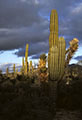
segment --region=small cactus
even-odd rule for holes
[[[15,64],[13,64],[13,70],[14,76],[16,72],[15,69]]]
[[[32,61],[30,61],[29,64],[29,73],[32,72]]]
[[[26,48],[25,55],[25,74],[27,74],[28,70],[28,46],[29,48],[28,44],[26,44]]]
[[[6,74],[8,77],[9,73],[9,68],[7,66],[6,70]]]
[[[18,67],[16,70],[16,76],[18,72]]]
[[[22,71],[22,74],[24,74],[25,69],[24,58],[23,56],[22,61],[22,69],[21,67]]]

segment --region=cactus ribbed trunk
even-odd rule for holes
[[[66,46],[65,41],[63,37],[60,37],[59,40],[58,48],[59,48],[58,63],[58,70],[59,74],[57,75],[59,75],[58,79],[60,80],[63,76],[65,69],[65,56]]]
[[[59,81],[62,77],[64,73],[65,61],[65,41],[63,37],[58,38],[58,17],[57,12],[56,10],[52,10],[51,12],[50,21],[50,31],[49,42],[49,46],[48,61],[48,65],[49,79],[50,89],[51,87],[50,92],[50,98],[52,102],[51,106],[50,108],[53,113],[53,115],[56,109],[56,105],[57,91],[58,79]]]
[[[49,76],[51,80],[56,80],[58,76],[58,49],[55,45],[55,47],[50,48],[50,59],[49,57],[50,61],[51,64],[49,66],[49,75],[51,76]]]
[[[48,64],[49,78],[50,80],[54,80],[55,81],[61,79],[63,74],[64,74],[65,62],[65,41],[63,37],[58,38],[58,17],[57,12],[56,10],[52,10],[50,18],[50,30],[49,43],[49,47],[48,60]]]

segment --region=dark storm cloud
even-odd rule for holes
[[[78,56],[73,59],[79,60],[82,60],[82,56]]]
[[[48,47],[48,43],[49,42],[45,41],[43,42],[40,43],[40,42],[36,44],[30,44],[29,47],[29,56],[33,55],[32,58],[36,58],[36,56],[40,57],[38,55],[42,54],[43,53],[47,53],[48,51],[49,45]],[[16,52],[14,53],[20,57],[21,56],[25,56],[25,47],[20,49]],[[46,42],[46,43],[45,44],[45,42]]]
[[[14,27],[29,26],[33,24],[34,22],[38,23],[36,22],[40,22],[41,19],[38,15],[38,11],[40,8],[40,6],[38,6],[31,1],[33,0],[30,0],[30,2],[31,4],[26,3],[28,2],[21,2],[21,0],[0,0],[0,26],[1,28],[5,27],[3,28],[9,27],[7,28]]]
[[[65,36],[66,36],[66,38],[70,40],[74,38],[75,37],[79,39],[80,43],[79,45],[82,45],[82,21],[81,23],[82,19],[82,13],[81,15],[82,11],[82,3],[78,3],[74,6],[75,5],[69,6],[69,10],[68,14],[65,18],[65,19],[61,21],[60,26],[60,34],[61,34]]]
[[[30,47],[32,43],[33,44],[37,46],[37,45],[40,41],[41,44],[41,42],[45,44],[46,40],[48,40],[48,36],[49,32],[46,28],[45,30],[46,26],[48,26],[49,23],[45,20],[44,23],[39,23],[39,24],[37,23],[32,26],[28,28],[27,27],[15,29],[3,29],[2,34],[1,32],[0,43],[0,50],[5,50],[16,49],[23,48],[23,47],[27,42],[29,45]],[[3,34],[4,32],[4,36]]]
[[[81,0],[79,0],[79,2],[76,1],[78,0],[62,0],[62,2],[59,1],[61,0],[0,0],[0,50],[9,50],[18,49],[18,52],[14,53],[19,56],[23,56],[25,52],[25,44],[28,43],[29,45],[29,55],[34,55],[36,56],[43,52],[47,52],[48,51],[48,47],[49,29],[49,16],[52,9],[57,9],[59,18],[59,34],[60,36],[64,36],[66,41],[68,47],[68,45],[69,41],[75,37],[77,37],[80,41],[80,46],[82,43],[82,4]]]
[[[42,5],[37,4],[37,1],[35,0],[27,0],[29,1],[21,0],[10,0],[4,1],[6,0],[1,0],[0,3],[0,50],[8,50],[19,49],[20,52],[20,49],[18,48],[23,48],[23,46],[27,43],[31,45],[31,43],[37,44],[37,43],[42,41],[42,42],[48,39],[48,32],[47,27],[49,23],[46,19],[42,18],[39,14],[39,11],[42,7]]]

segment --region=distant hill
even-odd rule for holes
[[[82,60],[80,60],[77,64],[82,66]]]
[[[67,67],[71,70],[69,71],[74,71],[80,74],[81,76],[82,72],[82,65],[78,64],[72,64]]]

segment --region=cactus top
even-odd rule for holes
[[[25,57],[25,61],[27,61],[28,53],[28,46],[29,48],[28,44],[26,44],[26,48]]]
[[[50,49],[52,46],[56,46],[54,45],[58,46],[58,16],[57,11],[53,9],[51,12],[50,21],[50,30],[49,43]]]
[[[58,15],[56,10],[54,8],[51,12],[50,19],[50,31],[52,31],[56,33],[58,33]]]

